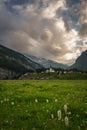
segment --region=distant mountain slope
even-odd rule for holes
[[[58,63],[54,61],[45,59],[46,58],[40,58],[30,55],[26,54],[27,57],[31,59],[31,60],[40,64],[44,66],[44,68],[51,68],[49,67],[57,68],[66,69],[68,66],[61,63]]]
[[[0,46],[0,68],[9,69],[7,70],[12,70],[17,73],[23,73],[29,71],[36,71],[37,69],[41,69],[42,67],[42,66],[34,62],[28,58],[26,57],[22,54],[8,48],[1,45]]]
[[[75,68],[75,69],[83,71],[87,71],[87,50],[83,52],[82,53],[79,57],[78,57],[76,61],[71,67],[71,68]]]

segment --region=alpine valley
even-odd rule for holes
[[[74,64],[71,66],[66,65],[61,63],[58,63],[54,61],[45,59],[46,58],[39,58],[35,56],[33,56],[29,54],[22,54],[16,51],[10,49],[2,45],[0,45],[0,79],[16,79],[23,74],[28,73],[37,72],[41,72],[51,68],[58,69],[67,70],[71,69],[75,69],[81,71],[87,71],[87,50],[83,52],[82,53],[76,60]]]

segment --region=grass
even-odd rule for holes
[[[35,80],[29,81],[25,80],[19,81],[14,80],[12,81],[6,81],[2,80],[4,81],[0,81],[0,130],[87,130],[87,80],[50,80],[46,81]],[[69,121],[69,125],[67,127],[65,124],[65,117],[67,117]],[[59,121],[59,119],[57,112],[61,110],[62,116]],[[67,112],[65,113],[64,109],[64,105],[68,106],[67,107]]]

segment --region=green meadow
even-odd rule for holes
[[[87,80],[10,80],[2,80],[4,81],[0,81],[0,130],[87,130]]]

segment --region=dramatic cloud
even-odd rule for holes
[[[74,62],[74,61],[81,52],[87,49],[87,7],[87,1],[85,0],[76,0],[78,1],[72,0],[3,0],[5,1],[0,1],[0,43],[6,46],[23,53],[27,53],[41,57],[58,61],[59,62],[65,63]]]

